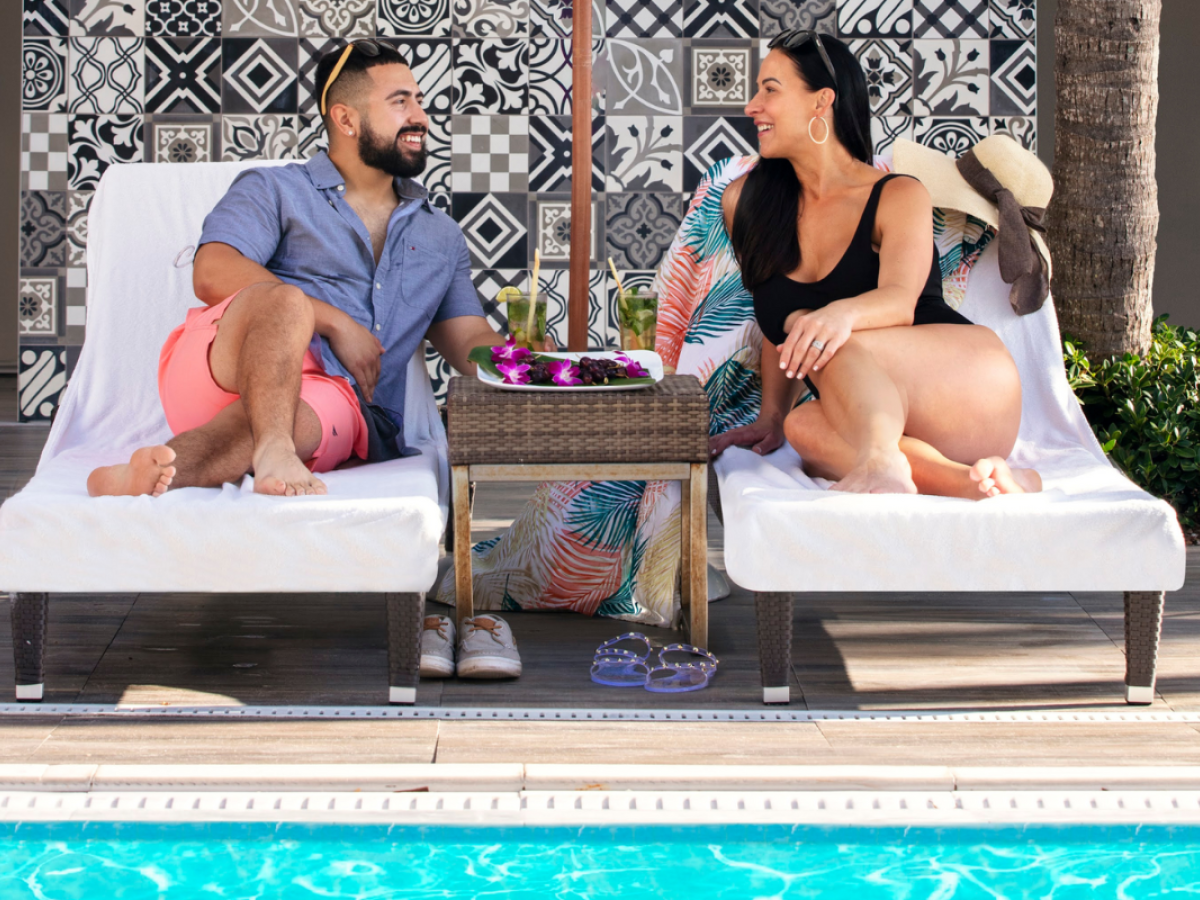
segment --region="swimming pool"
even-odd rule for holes
[[[895,898],[1147,898],[1200,892],[1200,826],[1050,825],[990,827],[844,827],[769,825],[574,827],[478,827],[343,825],[256,822],[226,823],[64,822],[0,823],[0,899],[158,898],[383,898],[484,897],[511,900],[577,899],[637,894],[649,898]]]

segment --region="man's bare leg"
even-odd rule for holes
[[[254,444],[243,402],[239,400],[226,407],[204,426],[178,435],[166,444],[143,448],[135,452],[129,463],[99,468],[89,476],[88,487],[90,495],[161,495],[166,489],[192,486],[213,487],[236,481],[252,469]],[[321,428],[318,416],[302,399],[297,408],[295,433],[293,439],[299,455],[309,459],[320,445]]]
[[[1011,469],[1003,459],[996,457],[984,459],[971,466],[949,459],[928,443],[906,435],[897,444],[911,467],[913,480],[920,494],[979,500],[1005,493],[1037,492],[1041,490],[1041,480],[1036,471],[1029,469]],[[825,416],[821,401],[813,400],[794,409],[785,421],[784,430],[789,442],[801,454],[806,472],[810,475],[840,482],[853,468],[858,454],[834,429]]]
[[[210,348],[209,362],[214,381],[225,390],[241,396],[253,440],[252,467],[255,474],[255,492],[279,495],[325,493],[325,484],[311,474],[298,455],[293,436],[300,388],[303,358],[314,331],[314,315],[310,301],[297,287],[269,282],[244,289],[230,305],[218,324],[218,332]]]
[[[209,365],[214,380],[225,391],[242,395],[235,412],[229,407],[203,427],[177,436],[167,445],[139,449],[128,464],[95,470],[87,481],[92,495],[144,493],[158,495],[173,485],[215,486],[254,470],[256,492],[280,495],[325,494],[325,485],[308,470],[298,454],[296,428],[303,357],[313,334],[312,305],[300,290],[287,284],[265,283],[245,288],[224,312],[209,351]],[[250,462],[230,475],[244,448],[225,448],[222,442],[239,432],[238,416],[250,432]],[[185,461],[172,456],[186,449]],[[181,461],[186,465],[186,473],[181,473]]]

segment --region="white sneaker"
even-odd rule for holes
[[[454,654],[456,629],[453,620],[446,616],[425,616],[420,643],[420,676],[428,678],[444,678],[455,675],[455,661]]]
[[[483,614],[464,621],[458,647],[458,675],[463,678],[489,679],[515,677],[521,674],[522,666],[510,626],[498,616]]]

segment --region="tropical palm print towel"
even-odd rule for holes
[[[561,609],[661,626],[674,625],[679,613],[680,525],[680,490],[678,482],[574,482],[542,484],[505,535],[473,547],[474,606],[478,609]],[[709,397],[711,435],[755,421],[761,402],[760,368],[762,335],[754,318],[752,295],[745,289],[723,220],[721,201],[726,186],[755,167],[758,156],[725,159],[709,169],[700,183],[678,233],[660,265],[653,287],[660,294],[656,348],[668,371],[697,375]],[[990,238],[990,233],[973,232],[968,247],[964,216],[935,216],[935,239],[943,256],[943,278],[961,278],[963,286],[970,269]],[[454,576],[450,570],[439,587],[437,600],[454,604]],[[877,161],[878,168],[890,169],[885,161]]]

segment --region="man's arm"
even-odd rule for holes
[[[354,321],[348,314],[319,299],[309,296],[315,318],[315,332],[329,340],[333,352],[358,383],[366,399],[370,401],[379,378],[383,348],[381,342],[368,330]],[[280,279],[263,266],[252,260],[230,245],[214,241],[202,245],[196,252],[193,263],[193,285],[197,298],[209,306],[213,306],[248,286],[265,282],[282,283]]]
[[[427,333],[427,337],[438,352],[456,371],[468,375],[476,375],[476,364],[467,359],[471,350],[478,346],[493,346],[505,343],[505,338],[496,332],[483,316],[464,315],[441,320],[432,324]]]

